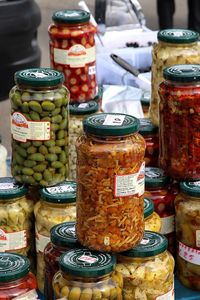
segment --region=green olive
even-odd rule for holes
[[[42,163],[43,164],[37,164],[37,165],[33,167],[33,170],[36,172],[43,172],[46,168],[46,164]]]
[[[46,100],[44,101],[43,101],[41,105],[43,107],[41,108],[47,111],[53,111],[55,108],[55,104],[53,102]]]
[[[62,150],[59,146],[55,146],[53,147],[49,147],[49,150],[48,150],[50,153],[59,154],[63,151]]]
[[[71,291],[70,291],[68,296],[68,300],[79,300],[80,298],[81,293],[81,289],[78,287],[72,287]]]
[[[33,154],[37,152],[37,148],[33,146],[31,146],[26,150],[28,154]]]
[[[41,113],[42,112],[42,108],[39,102],[37,101],[32,100],[29,102],[29,106],[31,110],[36,112]]]
[[[52,153],[53,154],[49,154],[45,155],[46,160],[49,161],[54,162],[52,161],[57,161],[58,157],[57,155]]]
[[[81,293],[80,300],[91,300],[92,298],[92,289],[90,288],[87,288],[83,289]]]
[[[55,162],[52,162],[51,166],[56,169],[59,168],[64,167],[62,163],[58,161],[53,161]]]
[[[30,168],[25,167],[23,168],[22,169],[22,173],[25,175],[33,175],[34,171]]]
[[[35,154],[31,154],[29,157],[30,160],[38,161],[41,162],[45,160],[45,156],[40,153],[33,153]]]
[[[31,168],[35,166],[36,164],[36,162],[31,160],[24,160],[23,165],[26,167]]]
[[[34,121],[40,121],[40,117],[39,113],[32,111],[30,111],[30,118]]]

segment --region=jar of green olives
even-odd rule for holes
[[[78,249],[70,250],[62,254],[59,260],[59,265],[60,269],[55,275],[52,283],[55,295],[55,299],[69,299],[73,300],[78,299],[94,299],[115,300],[122,299],[122,290],[118,281],[122,280],[122,276],[117,279],[117,277],[113,270],[116,264],[116,257],[108,253],[104,253],[92,251],[84,248],[82,249]]]
[[[16,180],[31,185],[47,186],[54,185],[66,179],[68,175],[68,112],[69,92],[63,85],[64,75],[60,72],[47,68],[38,68],[36,69],[26,69],[15,73],[15,81],[16,85],[12,88],[9,95],[11,103],[11,123],[12,145],[12,156],[11,171]]]

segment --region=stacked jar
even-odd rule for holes
[[[160,232],[161,228],[161,219],[159,215],[154,211],[154,204],[152,200],[148,198],[144,198],[144,214],[145,226],[145,230],[156,232]]]

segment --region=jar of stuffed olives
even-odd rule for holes
[[[87,249],[76,249],[65,252],[60,258],[59,261],[60,271],[56,273],[53,279],[53,283],[52,283],[55,295],[55,299],[91,299],[95,299],[116,300],[121,299],[121,288],[118,282],[121,281],[122,283],[122,276],[119,275],[117,281],[116,278],[117,276],[112,277],[112,273],[116,264],[116,257],[111,254],[91,251]]]
[[[152,300],[157,299],[161,300],[170,299],[174,299],[174,260],[171,254],[167,250],[167,239],[161,234],[149,231],[145,231],[144,236],[139,245],[130,250],[117,255],[117,260],[116,271],[123,275],[123,282],[124,282],[122,294],[123,299],[129,300],[146,299]]]
[[[75,221],[76,219],[76,183],[72,181],[64,181],[64,182],[55,186],[40,189],[41,200],[36,204],[34,208],[35,220],[36,242],[37,268],[37,275],[38,285],[41,292],[43,292],[44,284],[44,259],[43,255],[44,253],[44,249],[50,241],[50,230],[53,226],[64,222]]]
[[[63,85],[64,77],[62,73],[51,69],[40,68],[36,69],[30,69],[19,71],[15,73],[15,81],[16,85],[11,90],[9,95],[11,103],[11,123],[12,145],[12,161],[11,168],[12,174],[17,181],[31,185],[48,186],[56,184],[65,180],[68,175],[68,112],[69,92]]]
[[[160,232],[161,226],[161,219],[159,215],[154,211],[154,204],[152,200],[148,198],[144,198],[144,214],[145,226],[145,230],[147,230],[155,232]]]
[[[120,114],[109,114],[102,113],[88,116],[83,122],[84,134],[78,138],[76,143],[77,155],[77,216],[76,231],[77,237],[81,244],[94,250],[110,252],[110,251],[117,252],[128,250],[137,244],[142,238],[144,230],[144,206],[143,202],[144,186],[144,164],[145,142],[142,136],[138,134],[139,124],[139,120],[130,115]]]
[[[151,100],[150,105],[149,116],[152,121],[155,125],[159,126],[159,98],[158,89],[160,84],[163,80],[163,70],[167,67],[172,66],[176,64],[198,64],[200,60],[200,47],[198,43],[199,33],[190,30],[180,29],[166,29],[158,32],[157,38],[159,42],[154,44],[152,52],[152,79]]]
[[[177,249],[177,261],[176,259],[177,273],[178,277],[183,284],[188,288],[200,290],[200,181],[184,181],[180,183],[180,192],[177,196],[175,200],[176,220],[176,227]]]
[[[54,295],[53,291],[52,282],[53,277],[55,274],[59,269],[59,264],[58,264],[60,256],[65,252],[72,249],[81,247],[76,237],[75,230],[75,222],[66,222],[54,226],[51,230],[50,233],[50,240],[51,240],[47,245],[44,250],[45,272],[44,296],[44,298],[50,300],[54,300]]]

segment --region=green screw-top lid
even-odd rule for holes
[[[144,198],[144,218],[146,218],[151,215],[154,211],[154,204],[152,200],[148,198]]]
[[[169,43],[183,44],[187,44],[192,43],[198,41],[199,35],[199,33],[191,30],[183,29],[166,29],[158,32],[157,37],[159,41],[161,41]]]
[[[75,202],[76,200],[76,182],[72,181],[64,181],[61,183],[51,187],[46,187],[39,190],[42,199],[48,202],[59,203],[68,203]]]
[[[88,133],[101,136],[118,136],[131,134],[138,131],[139,127],[139,120],[136,118],[130,115],[123,114],[117,113],[102,113],[98,114],[92,115],[83,120],[83,127],[85,132]]]
[[[158,131],[158,127],[153,124],[150,119],[146,118],[141,118],[139,119],[140,123],[139,132],[140,134],[145,136],[153,133],[157,133]]]
[[[150,105],[151,93],[148,91],[144,91],[142,95],[140,100],[142,105],[145,106],[149,106]]]
[[[60,72],[49,68],[33,68],[31,69],[27,69],[19,71],[16,72],[14,76],[15,82],[16,84],[29,86],[38,87],[55,86],[64,82],[64,77],[63,73]]]
[[[30,270],[30,262],[28,258],[24,256],[18,254],[10,253],[2,253],[1,251],[0,256],[0,283],[7,282],[8,282],[22,278],[27,275]]]
[[[104,253],[88,250],[90,249],[81,248],[83,249],[76,249],[65,252],[60,258],[59,263],[61,270],[75,276],[84,277],[96,277],[105,275],[113,271],[113,269],[116,263],[116,257],[113,255],[108,253]]]
[[[144,232],[144,236],[143,238],[137,246],[127,251],[126,251],[119,254],[123,256],[134,257],[148,257],[155,256],[159,254],[165,252],[163,251],[167,250],[168,244],[167,238],[161,234],[154,232],[150,231],[146,231]]]
[[[59,23],[65,23],[74,24],[79,23],[88,22],[90,18],[90,13],[86,11],[79,9],[70,9],[66,10],[59,10],[54,12],[52,18],[53,21]]]
[[[187,83],[195,81],[200,81],[200,65],[186,64],[181,65],[181,64],[179,65],[174,65],[163,70],[163,74],[164,78],[171,81],[180,82],[185,82]]]
[[[97,112],[99,109],[99,104],[95,101],[90,101],[86,103],[78,103],[70,104],[69,107],[70,114],[75,115],[80,115],[91,114]]]
[[[160,169],[161,168],[151,167],[146,167],[145,170],[145,187],[151,187],[149,188],[157,187],[161,187],[165,186],[169,183],[170,179],[170,177],[165,174],[164,170]]]
[[[17,182],[14,178],[10,177],[1,177],[0,180],[0,198],[3,199],[12,199],[20,197],[25,195],[28,193],[28,189],[24,186],[24,184]]]
[[[75,248],[79,247],[80,249],[80,244],[77,239],[75,229],[75,222],[63,222],[65,223],[58,224],[51,228],[50,233],[50,238],[52,243],[57,246],[66,247]]]
[[[182,181],[184,182],[180,182],[180,190],[184,193],[188,194],[188,195],[196,197],[200,197],[200,181]]]

